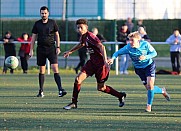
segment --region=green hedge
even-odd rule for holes
[[[165,41],[165,40],[172,32],[174,28],[178,28],[181,29],[181,21],[180,19],[177,19],[173,20],[144,20],[144,24],[146,27],[147,32],[150,37],[151,37],[152,41]],[[17,37],[21,36],[22,32],[27,32],[31,34],[32,27],[34,23],[37,20],[1,20],[0,27],[1,25],[0,32],[0,36],[2,37],[7,30],[10,30],[15,37]],[[90,31],[93,27],[97,27],[98,28],[100,33],[103,34],[108,41],[114,41],[115,37],[115,29],[117,29],[119,28],[121,24],[125,22],[124,20],[120,20],[116,21],[116,25],[114,20],[89,20],[89,29]],[[68,21],[68,39],[69,41],[73,41],[77,40],[77,37],[75,25],[75,21]],[[66,40],[66,21],[57,20],[58,25],[60,29],[61,39],[62,40]]]
[[[171,35],[174,28],[178,28],[181,29],[181,21],[180,19],[177,19],[173,20],[144,20],[144,25],[146,26],[146,30],[148,34],[152,41],[156,42],[156,41],[160,42],[164,42],[169,35]],[[14,37],[19,37],[24,32],[31,34],[32,27],[34,23],[37,20],[1,20],[0,23],[0,37],[4,36],[4,33],[9,30],[11,31]],[[93,27],[97,27],[99,29],[99,33],[104,35],[104,36],[107,40],[108,41],[115,41],[116,37],[116,30],[126,21],[124,20],[89,20],[89,28],[90,32]],[[75,21],[68,21],[68,22],[60,20],[56,20],[58,24],[60,31],[61,40],[65,42],[66,38],[70,41],[75,41],[77,40],[77,36],[75,24]],[[165,51],[169,52],[168,48],[170,48],[167,46],[162,45],[158,46],[154,46],[158,51],[160,55],[161,56],[165,56]],[[112,52],[109,52],[109,55],[113,53],[113,50],[111,50]],[[0,46],[1,53],[2,55],[2,45],[1,48]],[[67,46],[63,46],[63,49],[67,48]],[[166,57],[170,54],[166,53]],[[66,36],[66,32],[68,32],[67,37]],[[66,27],[68,27],[68,30],[66,30]],[[112,49],[114,49],[112,45],[111,48]]]

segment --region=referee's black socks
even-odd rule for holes
[[[61,78],[59,74],[60,73],[54,73],[54,78],[60,92],[60,90],[62,90]]]
[[[40,73],[39,74],[39,82],[40,92],[43,92],[43,88],[45,77],[45,75]]]

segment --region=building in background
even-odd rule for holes
[[[14,19],[26,19],[39,18],[39,14],[38,11],[41,6],[46,5],[50,10],[50,16],[56,19],[62,19],[65,15],[65,8],[67,7],[67,17],[70,19],[76,19],[82,17],[90,19],[127,19],[127,17],[130,17],[140,19],[180,19],[181,17],[181,0],[172,0],[174,1],[166,0],[93,0],[89,1],[85,0],[30,0],[1,0],[0,9],[0,17],[5,19],[9,18]],[[66,1],[67,1],[67,6],[65,5]]]

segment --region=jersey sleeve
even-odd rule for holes
[[[59,31],[58,25],[57,24],[55,20],[54,23],[54,30],[55,32]]]
[[[116,59],[119,55],[128,54],[128,49],[127,51],[128,45],[125,45],[124,47],[120,49],[112,55],[112,59]]]
[[[36,27],[37,22],[36,21],[32,29],[32,33],[34,34],[38,34],[37,25]]]
[[[156,56],[157,56],[157,52],[156,51],[151,44],[147,42],[148,44],[147,43],[148,49],[148,54],[146,56],[147,59],[150,59]]]

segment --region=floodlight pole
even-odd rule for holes
[[[135,19],[135,14],[136,6],[135,8],[136,4],[135,0],[134,0],[133,5],[133,19]]]
[[[65,38],[66,36],[65,40],[68,41],[68,0],[64,0],[63,3],[63,13],[62,18],[65,22],[66,25]],[[65,58],[65,68],[67,68],[67,58]],[[67,46],[65,43],[65,50],[67,50]]]
[[[136,4],[135,0],[134,0],[133,5],[133,19],[134,27],[134,31],[137,30],[136,27]]]
[[[62,20],[64,21],[66,17],[66,0],[63,0],[63,9]]]

